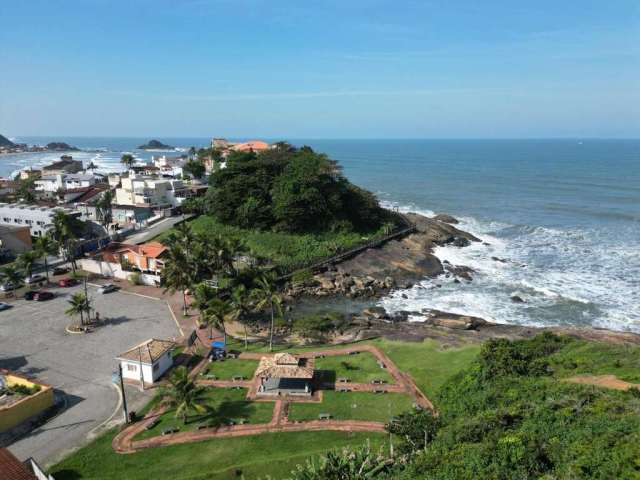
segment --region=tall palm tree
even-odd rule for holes
[[[100,222],[106,228],[112,220],[112,210],[113,192],[110,190],[106,190],[101,196],[96,204],[97,210],[97,215]]]
[[[161,390],[164,397],[162,404],[175,409],[175,414],[176,418],[180,417],[185,425],[190,411],[195,411],[198,413],[203,413],[207,410],[203,405],[204,388],[197,386],[193,380],[189,377],[187,368],[182,365],[173,371],[169,377],[168,381],[169,385]]]
[[[192,286],[194,282],[192,265],[183,248],[177,242],[169,247],[165,264],[162,274],[164,283],[167,291],[174,293],[181,290],[183,297],[183,313],[186,317],[188,310],[186,296],[186,291]]]
[[[70,262],[74,273],[76,269],[75,258],[75,250],[76,236],[74,232],[72,224],[73,220],[69,215],[62,211],[57,211],[52,218],[53,229],[51,230],[51,234],[54,239],[62,248],[64,255],[66,261]]]
[[[55,240],[48,234],[38,237],[35,243],[35,250],[40,258],[43,258],[44,262],[46,277],[48,283],[49,281],[49,275],[48,256],[52,255],[56,255],[59,251],[59,246]]]
[[[229,300],[226,300],[215,298],[210,303],[206,311],[206,316],[208,324],[213,327],[218,328],[222,331],[224,344],[226,345],[227,341],[227,337],[225,319],[232,314],[232,306]]]
[[[80,326],[84,325],[84,314],[89,312],[90,306],[90,302],[83,292],[76,292],[68,301],[70,306],[64,313],[71,317],[80,316]]]
[[[254,292],[258,299],[256,307],[259,309],[269,308],[271,317],[269,343],[269,351],[273,350],[274,319],[276,310],[282,316],[282,296],[279,292],[277,286],[277,278],[274,272],[269,272],[260,276],[256,282],[257,288]]]
[[[239,285],[232,291],[231,298],[231,315],[233,319],[241,323],[244,329],[244,334],[245,350],[248,350],[248,335],[246,314],[249,312],[250,306],[249,295],[244,285]]]
[[[135,159],[133,155],[126,153],[121,156],[121,158],[120,162],[124,165],[129,169],[135,164]]]
[[[10,265],[3,268],[0,272],[0,276],[5,284],[12,284],[15,289],[21,284],[22,280],[22,272],[14,267]]]
[[[39,257],[39,254],[34,250],[28,251],[20,254],[17,258],[17,264],[23,269],[25,273],[27,278],[31,277],[34,265],[36,261]]]

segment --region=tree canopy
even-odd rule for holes
[[[298,233],[332,231],[364,231],[379,227],[388,215],[379,205],[374,195],[352,184],[342,175],[338,166],[325,155],[317,153],[307,146],[297,149],[286,143],[280,143],[274,148],[259,154],[252,152],[231,152],[226,160],[227,167],[214,173],[210,180],[213,187],[209,190],[205,207],[205,212],[214,216],[221,222],[239,227],[292,232]]]

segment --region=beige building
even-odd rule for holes
[[[119,205],[163,207],[174,207],[180,205],[184,197],[185,188],[182,181],[173,179],[160,179],[137,175],[130,171],[129,176],[120,178],[121,186],[115,190],[116,196],[115,203]]]

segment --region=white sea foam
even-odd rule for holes
[[[640,239],[631,237],[623,240],[597,230],[567,230],[539,227],[517,226],[496,222],[484,222],[468,217],[461,217],[458,227],[474,234],[482,240],[464,248],[451,246],[437,247],[434,252],[439,259],[455,265],[464,265],[475,269],[472,282],[455,283],[443,276],[433,279],[426,279],[407,291],[398,291],[381,300],[380,304],[391,311],[405,310],[414,311],[429,308],[482,317],[494,322],[536,325],[592,325],[640,332]],[[400,207],[400,211],[414,211],[428,215],[434,214],[408,205]],[[521,297],[525,303],[516,303],[510,298],[515,295]]]

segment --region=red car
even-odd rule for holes
[[[34,296],[34,300],[39,301],[43,301],[50,300],[54,298],[54,294],[52,292],[46,291],[38,291]]]
[[[58,285],[61,287],[70,287],[78,284],[78,280],[71,278],[67,278],[59,280]]]

